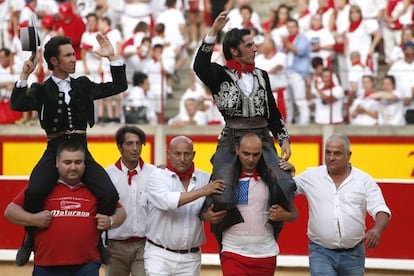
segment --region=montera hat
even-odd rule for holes
[[[23,52],[24,51],[37,51],[38,47],[39,45],[40,47],[40,42],[38,34],[36,28],[33,26],[29,26],[27,27],[21,28],[20,33],[20,38]]]

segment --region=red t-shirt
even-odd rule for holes
[[[35,232],[34,247],[34,264],[43,266],[68,265],[83,264],[100,259],[97,248],[100,232],[97,228],[96,215],[96,199],[84,184],[79,184],[72,189],[64,184],[58,183],[52,192],[46,199],[44,205],[44,210],[49,210],[52,214],[52,220],[48,228],[44,229],[40,229]],[[16,196],[13,202],[19,206],[23,206],[24,198],[24,190]]]
[[[72,45],[75,51],[76,56],[76,60],[81,60],[80,47],[82,34],[86,31],[86,27],[81,17],[77,16],[74,16],[71,21],[67,23],[63,20],[57,20],[55,24],[54,28],[56,31],[62,28],[64,32],[64,36],[70,37],[72,42]]]

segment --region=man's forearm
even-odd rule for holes
[[[376,215],[375,220],[375,224],[374,228],[378,229],[380,232],[381,233],[384,231],[387,226],[390,219],[390,215],[385,212],[378,212]]]
[[[20,206],[14,203],[10,203],[5,210],[4,215],[8,220],[15,224],[23,226],[35,226],[35,224],[32,218],[33,216],[32,217],[33,214],[26,211]]]

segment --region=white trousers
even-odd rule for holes
[[[165,275],[173,276],[171,275],[190,276],[199,276],[201,268],[201,251],[194,253],[187,253],[185,254],[175,253],[156,246],[147,242],[146,242],[144,254],[144,263],[146,274],[148,276],[158,276]]]

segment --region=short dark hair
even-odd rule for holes
[[[45,45],[44,54],[44,58],[47,63],[48,67],[49,70],[53,70],[53,65],[50,60],[53,57],[59,58],[58,57],[60,53],[60,46],[68,44],[72,45],[72,41],[69,37],[61,36],[55,36],[50,39]]]
[[[0,49],[0,52],[4,52],[4,53],[6,57],[10,57],[11,53],[10,49],[4,47]]]
[[[146,143],[146,135],[144,131],[139,128],[135,126],[125,125],[118,129],[115,135],[115,138],[117,145],[121,146],[125,141],[125,136],[127,133],[131,133],[137,135],[139,138],[142,144],[145,145]]]
[[[164,33],[165,31],[165,24],[163,23],[157,23],[154,28],[155,32],[158,33]]]
[[[386,75],[385,77],[384,75],[384,80],[386,79],[390,80],[394,88],[396,87],[396,81],[394,76],[392,75]]]
[[[112,22],[110,18],[111,17],[105,16],[100,18],[102,20],[100,21],[107,22],[105,23],[109,26],[111,26]]]
[[[251,15],[253,13],[253,9],[250,5],[246,4],[239,7],[240,12],[242,10],[248,10]]]
[[[166,0],[165,3],[166,8],[167,7],[171,7],[176,4],[177,1],[175,0]]]
[[[71,141],[65,141],[67,142],[62,142],[62,143],[58,145],[56,155],[59,159],[63,151],[73,152],[80,151],[83,153],[83,154],[85,158],[85,149],[81,144]]]
[[[233,28],[225,34],[225,36],[223,40],[223,53],[226,60],[231,60],[232,56],[230,50],[232,48],[239,49],[240,44],[243,42],[243,37],[250,34],[251,30],[247,28],[237,29],[239,28]]]
[[[148,79],[148,75],[142,72],[138,71],[136,71],[135,73],[134,71],[133,78],[133,86],[139,86],[143,84],[146,79]]]
[[[313,59],[312,57],[311,64],[313,69],[316,69],[317,67],[322,65],[323,67],[323,59],[320,57],[314,57]]]
[[[297,20],[293,18],[288,18],[287,21],[287,23],[291,22],[295,23],[296,26],[299,27],[299,24]]]
[[[86,20],[87,19],[90,17],[95,17],[93,18],[98,19],[98,15],[96,13],[90,12],[92,13],[88,13],[86,16]]]
[[[363,74],[362,79],[367,78],[374,84],[375,83],[375,79],[374,76],[370,75],[364,75]]]

